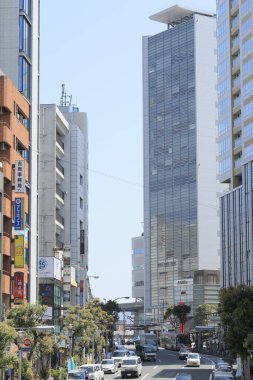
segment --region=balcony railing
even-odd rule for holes
[[[64,218],[60,215],[57,213],[56,214],[56,219],[58,222],[64,226]]]
[[[233,106],[236,107],[240,105],[241,103],[241,96],[239,96],[235,98],[233,102]]]
[[[232,48],[236,47],[239,43],[240,42],[240,38],[238,34],[232,41]]]
[[[56,188],[56,192],[59,197],[63,199],[64,199],[64,192],[57,187]]]
[[[56,167],[64,176],[64,169],[61,164],[57,161],[56,162]]]
[[[237,159],[234,161],[234,167],[237,168],[241,167],[242,163],[242,158],[241,157]]]
[[[236,117],[233,121],[233,127],[236,128],[240,126],[241,124],[241,116]]]
[[[60,145],[63,150],[64,150],[64,144],[58,136],[56,138],[57,143]]]
[[[239,23],[239,16],[236,16],[232,21],[232,29],[236,27]]]
[[[234,148],[236,148],[240,146],[241,146],[242,142],[242,138],[240,137],[238,137],[238,138],[234,140]]]
[[[232,64],[233,68],[238,65],[240,64],[240,55],[237,56],[233,59]]]

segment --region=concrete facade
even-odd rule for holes
[[[253,68],[253,15],[253,0],[242,1],[242,0],[225,1],[217,0],[217,23],[218,89],[219,111],[218,131],[219,135],[219,176],[221,183],[228,183],[228,191],[221,197],[220,204],[221,226],[221,282],[223,287],[234,286],[242,284],[251,285],[253,278],[253,256],[252,233],[253,228],[252,207],[252,197],[253,185],[252,176],[253,154],[253,86],[252,72]]]

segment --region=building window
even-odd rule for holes
[[[31,17],[31,0],[19,0],[19,10],[24,12],[30,19]]]
[[[20,56],[19,59],[19,91],[29,99],[30,97],[30,78],[31,70],[30,65],[26,59],[24,57]]]
[[[25,53],[30,59],[31,55],[31,27],[27,21],[24,16],[19,16],[19,51]]]
[[[80,196],[80,208],[83,209],[83,200]]]
[[[83,186],[83,177],[80,173],[80,185]]]

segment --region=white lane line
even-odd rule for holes
[[[210,380],[212,379],[212,374],[210,374],[209,379]]]
[[[158,367],[158,366],[157,365],[152,368],[155,369]]]
[[[141,379],[142,380],[146,378],[149,374],[149,373],[145,374]]]

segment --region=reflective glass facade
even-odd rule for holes
[[[148,64],[149,141],[149,190],[150,226],[150,261],[152,296],[151,304],[159,304],[162,300],[169,304],[174,304],[174,283],[180,278],[192,278],[194,270],[198,267],[197,227],[196,161],[195,79],[194,38],[194,25],[193,16],[187,18],[175,27],[152,37],[148,38],[147,54]]]

